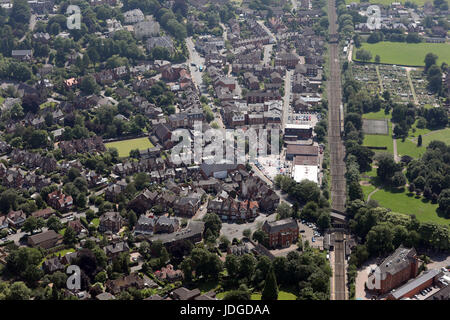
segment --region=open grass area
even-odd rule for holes
[[[297,299],[296,295],[286,291],[280,291],[282,290],[279,291],[278,300],[295,300]],[[261,296],[263,296],[259,293],[252,293],[251,296],[251,300],[261,300]],[[216,297],[217,299],[222,300],[228,292],[229,291],[225,291],[217,294]]]
[[[397,139],[397,152],[399,156],[403,156],[406,155],[410,156],[414,158],[420,158],[426,150],[424,146],[418,147],[416,143],[414,143],[407,139],[404,140],[406,141],[402,141],[402,139]]]
[[[362,117],[365,119],[377,120],[390,119],[392,118],[391,111],[389,114],[385,114],[385,113],[384,109],[382,109],[377,112],[364,113]]]
[[[409,193],[409,191],[403,188],[393,192],[381,189],[374,193],[370,198],[378,201],[379,205],[390,209],[394,212],[415,215],[419,221],[424,222],[432,221],[444,225],[450,225],[450,219],[446,219],[438,215],[436,211],[438,204],[434,204],[422,198],[416,198],[414,194]]]
[[[372,151],[379,152],[384,152],[393,153],[393,147],[392,130],[392,126],[391,122],[388,123],[389,127],[389,135],[375,135],[365,134],[364,137],[363,145],[365,146],[380,147],[387,147],[387,149],[385,150],[374,150]]]
[[[391,64],[413,66],[424,66],[424,59],[427,53],[433,52],[439,57],[437,63],[440,66],[443,62],[450,63],[450,44],[446,43],[412,43],[390,42],[379,42],[374,44],[363,43],[360,49],[364,49],[370,51],[372,54],[372,63],[374,60],[376,55],[380,55],[380,62],[384,64]],[[356,60],[356,49],[353,52],[353,59]]]
[[[362,185],[361,187],[364,194],[364,200],[367,201],[368,195],[373,191],[377,188],[376,187],[372,185]]]
[[[401,139],[397,139],[397,149],[399,156],[408,155],[414,158],[420,158],[425,152],[427,147],[431,141],[436,140],[442,141],[446,143],[446,144],[450,144],[450,128],[446,128],[442,130],[431,131],[428,129],[416,129],[416,132],[410,135],[409,138],[414,138],[414,142],[408,139],[402,142]],[[417,138],[419,134],[422,134],[422,146],[417,148]]]
[[[428,146],[429,143],[434,140],[438,140],[444,142],[448,145],[450,144],[450,128],[446,127],[448,128],[446,128],[442,130],[438,130],[425,136],[423,136],[423,144],[424,146]]]
[[[130,151],[136,149],[143,150],[154,147],[153,145],[147,137],[142,137],[144,138],[139,138],[119,141],[108,143],[105,144],[106,148],[114,148],[118,149],[119,157],[129,157],[129,155]]]

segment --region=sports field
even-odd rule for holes
[[[363,43],[360,49],[368,50],[372,53],[372,63],[374,60],[376,55],[380,55],[380,63],[412,66],[424,66],[424,59],[427,53],[432,52],[438,56],[437,64],[440,65],[444,62],[450,64],[450,44],[446,43],[416,43],[388,42],[380,42],[373,44]],[[356,50],[353,50],[353,59],[356,60]]]
[[[393,147],[392,130],[392,126],[391,122],[388,123],[389,129],[389,135],[379,135],[365,134],[364,137],[363,145],[365,146],[380,147],[387,147],[387,149],[385,150],[374,150],[372,151],[379,152],[386,152],[393,153]],[[363,117],[365,118],[365,114]]]
[[[136,149],[143,150],[154,147],[147,137],[142,137],[144,138],[139,138],[119,141],[108,143],[105,144],[106,148],[114,148],[118,149],[119,157],[129,157],[129,155],[130,151]]]

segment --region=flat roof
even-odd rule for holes
[[[297,182],[299,182],[306,179],[312,181],[316,183],[318,183],[318,167],[317,165],[313,166],[309,165],[295,165],[292,174],[293,179]]]
[[[394,298],[398,299],[402,297],[408,293],[421,285],[431,279],[438,275],[441,271],[437,269],[432,269],[430,270],[425,272],[425,273],[409,282],[404,285],[391,293]]]
[[[312,128],[311,125],[299,124],[290,123],[286,124],[285,128],[294,129],[310,129]]]

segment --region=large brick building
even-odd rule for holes
[[[269,247],[273,248],[278,247],[289,247],[293,243],[294,243],[298,240],[299,232],[299,228],[297,223],[295,219],[291,218],[280,220],[272,222],[267,221],[263,224],[262,229],[268,236],[269,240]]]
[[[416,277],[418,273],[419,261],[416,250],[413,248],[410,249],[400,246],[393,254],[389,256],[376,268],[374,272],[369,275],[368,280],[367,287],[378,294],[384,294],[396,288],[405,283],[410,279]]]

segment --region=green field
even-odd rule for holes
[[[439,66],[443,62],[450,63],[450,44],[446,43],[412,43],[390,42],[380,42],[373,44],[363,43],[361,49],[369,50],[372,54],[372,63],[374,60],[376,55],[380,55],[380,62],[386,64],[391,64],[413,66],[424,66],[424,59],[427,53],[433,52],[439,57],[437,63]],[[356,50],[353,50],[353,59],[356,60]]]
[[[279,291],[278,300],[296,300],[297,298],[295,295],[289,292],[283,291]],[[259,293],[252,293],[251,296],[251,300],[261,300],[261,294]],[[223,291],[225,292],[221,292],[216,295],[217,299],[222,300],[228,292],[229,291]]]
[[[387,149],[385,150],[374,150],[372,151],[379,152],[384,152],[393,153],[393,147],[392,130],[392,126],[391,122],[388,123],[389,127],[389,135],[377,135],[365,134],[364,137],[363,145],[365,146],[382,147],[387,147]],[[364,115],[364,119],[365,117],[367,115]],[[384,110],[383,113],[384,115]]]
[[[395,212],[407,214],[414,214],[420,222],[426,222],[430,221],[445,225],[449,225],[450,219],[446,219],[439,216],[436,211],[438,204],[434,204],[421,198],[418,199],[412,194],[408,190],[402,189],[397,192],[390,192],[383,189],[380,189],[371,196],[371,199],[378,201],[379,205],[383,207],[388,208]]]
[[[361,116],[365,119],[378,120],[386,119],[390,119],[392,118],[391,111],[390,113],[386,115],[384,111],[384,109],[379,110],[381,111],[375,112],[366,113]]]
[[[373,4],[389,5],[395,2],[405,3],[407,1],[412,2],[418,5],[418,6],[422,6],[429,0],[400,0],[396,1],[388,0],[370,0],[365,2]],[[358,3],[362,2],[359,0],[346,0],[346,4],[349,4],[353,2]]]
[[[446,128],[442,130],[431,131],[427,129],[417,129],[415,134],[413,135],[414,139],[418,137],[418,134],[422,134],[423,139],[421,147],[417,147],[417,143],[411,141],[407,139],[403,142],[399,139],[397,139],[397,147],[398,155],[408,155],[415,158],[418,158],[425,153],[427,147],[431,141],[436,140],[442,141],[446,143],[446,144],[450,144],[450,128]],[[426,135],[424,134],[429,133]]]
[[[154,147],[153,145],[147,137],[143,137],[143,138],[132,139],[119,141],[108,143],[105,144],[106,148],[114,148],[118,149],[119,157],[129,157],[129,155],[130,151],[136,149],[143,150]]]
[[[376,187],[372,185],[367,186],[363,185],[361,187],[364,194],[364,199],[366,202],[369,194],[376,189]]]
[[[417,144],[410,141],[410,140],[406,139],[402,143],[402,139],[397,139],[397,152],[399,156],[403,156],[406,155],[410,156],[414,158],[420,158],[423,154],[425,151],[425,147],[417,147]]]

